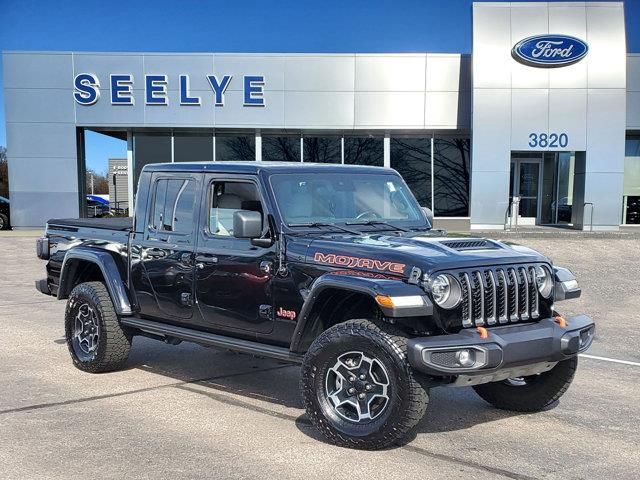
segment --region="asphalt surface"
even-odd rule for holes
[[[354,478],[358,479],[421,478],[638,478],[640,474],[640,365],[624,364],[582,357],[574,384],[555,406],[538,414],[518,414],[496,410],[477,397],[471,389],[432,389],[430,408],[408,444],[380,452],[363,452],[334,447],[324,442],[305,418],[298,392],[299,368],[274,361],[184,343],[174,347],[137,336],[126,371],[92,376],[73,368],[63,337],[64,304],[34,290],[33,281],[43,276],[44,263],[34,256],[34,238],[0,237],[0,478],[255,478]],[[560,304],[565,314],[586,313],[598,320],[598,334],[589,354],[640,363],[639,239],[517,239],[552,256],[557,264],[569,267],[576,272],[583,288],[583,298]]]

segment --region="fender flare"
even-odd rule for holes
[[[300,345],[309,327],[312,327],[311,314],[321,293],[326,290],[332,288],[357,293],[362,293],[374,299],[378,295],[391,296],[423,296],[424,305],[420,307],[413,307],[398,309],[379,306],[385,316],[396,317],[432,316],[433,312],[433,305],[424,291],[419,286],[405,283],[400,279],[385,278],[381,279],[327,273],[314,281],[301,309],[295,329],[293,333],[290,350],[297,353],[300,349]]]
[[[115,308],[116,313],[120,316],[127,316],[133,314],[130,301],[126,287],[115,260],[109,251],[100,249],[80,246],[71,248],[66,253],[62,265],[60,273],[60,282],[57,295],[58,300],[68,298],[69,292],[66,284],[69,280],[69,276],[73,270],[72,265],[77,260],[93,263],[100,269],[105,280],[105,284]]]

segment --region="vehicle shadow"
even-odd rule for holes
[[[241,407],[294,421],[301,433],[324,442],[324,437],[309,426],[310,422],[304,413],[299,391],[299,366],[274,360],[186,343],[176,346],[167,346],[157,341],[136,337],[129,362],[129,369],[137,369],[175,379],[179,388],[209,396],[212,400],[225,402]],[[429,407],[425,416],[404,443],[411,442],[416,435],[466,430],[476,425],[497,421],[522,414],[496,409],[479,398],[471,388],[442,388],[431,389]],[[265,406],[264,401],[274,407]]]

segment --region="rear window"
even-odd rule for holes
[[[155,193],[150,227],[155,230],[161,232],[169,232],[181,234],[191,234],[194,220],[194,206],[196,194],[196,185],[194,180],[190,179],[158,179],[155,185]]]

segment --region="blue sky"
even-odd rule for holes
[[[100,0],[66,1],[0,0],[0,50],[137,51],[276,52],[442,52],[466,53],[471,51],[471,0],[353,1],[325,0],[321,2],[277,1],[208,2],[195,0],[166,0],[118,2]],[[640,52],[640,0],[625,0],[628,52]],[[90,139],[87,159],[90,166],[109,156],[122,156],[123,143],[96,135],[97,140]],[[6,145],[3,93],[0,74],[0,145]]]

